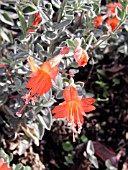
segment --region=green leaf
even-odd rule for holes
[[[93,8],[93,12],[94,11],[96,15],[99,15],[100,11],[100,7],[99,4],[95,3],[93,5],[94,10]]]
[[[68,152],[73,150],[74,149],[73,146],[70,141],[66,141],[68,142],[62,143],[63,150]]]
[[[13,159],[13,155],[14,154],[10,153],[9,160],[10,163]]]
[[[39,11],[42,18],[42,24],[44,24],[44,23],[49,21],[49,16],[44,12],[42,11],[44,10],[41,10]]]
[[[30,144],[31,146],[30,139],[26,140],[27,139],[24,139],[20,140],[18,147],[19,149],[18,154],[20,155],[24,154],[24,152],[29,148]]]
[[[63,82],[60,72],[56,77],[55,82],[55,86],[57,89],[58,90],[62,90],[63,88]]]
[[[67,154],[69,155],[65,156],[65,159],[68,164],[73,164],[74,163],[73,160],[74,156],[71,154]]]
[[[33,141],[35,144],[35,145],[39,146],[39,132],[38,125],[36,123],[32,123],[24,126],[22,126],[22,130],[25,132],[26,136],[30,137]]]
[[[61,7],[61,3],[60,0],[51,0],[52,4],[57,8],[60,8]]]
[[[105,162],[106,167],[110,170],[117,170],[117,168],[111,165],[111,162],[108,158]]]
[[[57,33],[56,33],[52,31],[47,31],[45,35],[49,40],[53,40],[53,39],[57,38]]]
[[[0,29],[0,36],[1,36],[3,40],[5,40],[10,43],[10,40],[7,34],[7,33],[4,32],[3,29]]]
[[[72,14],[65,14],[65,19],[69,20],[73,20],[74,19],[74,15]]]
[[[89,47],[90,47],[90,46],[92,43],[94,37],[94,33],[92,31],[86,39],[86,41]]]
[[[45,101],[47,100],[43,101],[43,106],[46,107],[50,107],[55,103],[55,99],[51,98],[49,101]]]
[[[91,140],[89,140],[87,144],[87,149],[86,150],[88,155],[90,156],[94,155],[94,149],[93,144]]]
[[[89,157],[90,162],[95,166],[95,168],[99,169],[99,166],[97,158],[93,155]]]
[[[14,26],[14,23],[11,17],[5,12],[2,14],[0,14],[0,20],[5,23],[9,25]]]
[[[24,16],[20,8],[20,7],[17,6],[16,10],[18,14],[20,21],[20,25],[24,36],[25,38],[27,33],[26,30],[26,25]]]
[[[20,163],[17,165],[16,166],[14,170],[22,170],[20,169],[24,166]]]
[[[66,20],[64,21],[63,21],[56,26],[55,29],[59,29],[60,30],[67,26],[71,23],[71,20]]]
[[[29,14],[34,14],[35,13],[35,9],[30,6],[28,6],[23,9],[23,13],[27,14],[31,15]]]
[[[67,46],[70,47],[75,48],[76,46],[73,40],[67,40]]]
[[[115,85],[119,85],[120,83],[120,79],[115,78],[113,79],[112,80],[114,84]]]
[[[122,10],[118,7],[116,7],[116,15],[119,20],[123,19],[122,18]]]
[[[8,99],[8,95],[7,94],[4,94],[0,95],[0,106],[4,105],[7,101]]]
[[[44,115],[39,115],[38,113],[37,118],[38,120],[44,127],[45,128],[48,130],[52,129],[51,128],[52,122],[52,116],[49,110],[47,109],[45,109],[41,112],[44,112]]]
[[[39,136],[39,140],[43,140],[42,139],[44,135],[45,129],[43,125],[42,127],[42,123],[39,122],[38,124]]]
[[[69,73],[72,75],[74,75],[78,73],[80,71],[77,69],[69,69]]]
[[[24,169],[25,170],[31,170],[33,169],[29,166],[25,166]]]
[[[32,0],[32,1],[35,6],[39,6],[40,0]]]
[[[63,99],[63,90],[58,91],[60,90],[58,90],[55,95],[57,99]]]
[[[83,134],[80,138],[82,142],[87,142],[88,140],[88,138],[84,135]]]

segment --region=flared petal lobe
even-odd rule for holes
[[[53,114],[56,113],[54,117],[57,118],[67,118],[68,112],[68,108],[66,103],[63,103],[55,107],[52,111]]]
[[[95,19],[94,20],[95,24],[94,27],[97,27],[95,28],[99,27],[99,24],[100,26],[103,22],[108,16],[108,14],[102,16],[100,15]]]
[[[63,96],[65,101],[67,102],[74,101],[79,101],[81,99],[80,95],[79,97],[76,89],[77,88],[75,88],[72,86],[70,86],[69,89],[65,88],[63,92]]]
[[[78,66],[85,66],[87,64],[88,60],[88,56],[87,52],[83,49],[81,47],[77,46],[75,49],[74,53],[74,57],[76,61],[78,64]]]
[[[118,8],[122,9],[122,6],[120,2],[116,2],[114,3],[110,3],[105,6],[110,10],[111,13],[115,13],[116,9],[116,7],[120,7]]]
[[[114,31],[119,24],[120,21],[118,20],[116,16],[115,16],[112,18],[107,19],[106,23],[110,26],[112,31]],[[118,29],[120,29],[119,27]]]
[[[85,98],[80,101],[84,104],[82,105],[86,104],[87,106],[87,104],[90,105],[94,103],[95,101],[95,99],[93,98]]]

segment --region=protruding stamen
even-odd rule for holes
[[[79,121],[78,123],[78,133],[80,134],[81,133],[82,125]]]
[[[31,97],[32,103],[32,105],[35,105],[36,100],[37,102],[38,95],[34,96],[32,99]]]
[[[26,103],[25,103],[21,110],[18,112],[16,112],[16,115],[19,117],[23,116],[22,115],[22,113],[26,106]]]
[[[25,95],[20,98],[22,98],[26,100],[25,103],[26,104],[28,104],[32,96],[31,97],[31,92],[29,90],[29,92],[25,94]]]
[[[16,116],[21,117],[23,115],[19,112],[16,112]]]

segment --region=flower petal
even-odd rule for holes
[[[96,109],[95,106],[91,105],[89,105],[81,107],[83,108],[84,112],[88,112],[92,111]]]
[[[47,92],[49,91],[52,86],[52,84],[50,76],[45,72],[41,70],[39,70],[36,75],[36,76],[30,78],[30,79],[26,85],[26,88],[30,88],[31,90],[31,95],[33,96],[35,94],[39,94],[39,96],[41,96]]]
[[[95,99],[94,98],[85,98],[81,100],[82,107],[85,103],[85,105],[93,104],[95,101]]]
[[[40,69],[46,72],[47,73],[49,73],[51,68],[50,63],[51,62],[47,61],[45,62],[41,65]]]
[[[59,54],[63,55],[68,54],[69,50],[70,49],[66,46],[62,48]]]
[[[29,65],[30,63],[30,68],[32,71],[33,72],[37,72],[39,68],[34,62],[34,61],[30,56],[28,59]]]
[[[108,14],[102,16],[100,15],[92,21],[96,22],[95,23],[94,27],[96,27],[96,28],[103,23],[103,22],[108,16]]]
[[[122,6],[120,2],[113,2],[115,3],[110,3],[105,6],[113,13],[115,13],[116,7],[120,7],[118,8],[122,9]]]
[[[82,97],[78,96],[78,93],[75,87],[71,86],[70,87],[70,92],[71,100],[75,101],[79,101],[81,98]]]
[[[58,66],[57,66],[53,68],[51,68],[50,73],[50,75],[51,79],[55,81],[55,78],[59,72]]]
[[[112,31],[114,31],[117,26],[119,25],[119,21],[115,15],[113,18],[111,18],[107,19],[106,23],[110,26]],[[119,27],[118,29],[120,29]]]
[[[80,46],[76,47],[74,53],[74,57],[76,61],[78,64],[78,66],[85,66],[87,64],[88,60],[88,55],[86,51],[80,47],[78,47]]]
[[[67,118],[68,114],[68,108],[66,103],[62,103],[62,104],[55,107],[51,112],[53,115],[55,113],[54,117],[57,118]]]
[[[71,97],[70,92],[66,87],[63,92],[63,96],[65,101],[67,102],[71,101]]]
[[[62,111],[66,110],[64,109],[67,108],[67,104],[64,102],[54,108],[51,112],[52,113],[56,113]]]

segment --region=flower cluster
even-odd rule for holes
[[[119,20],[116,15],[116,9],[117,7],[121,9],[122,9],[122,4],[121,6],[120,2],[116,2],[114,3],[110,3],[105,6],[108,8],[108,13],[103,15],[99,15],[95,20],[94,18],[95,25],[94,25],[96,28],[100,25],[105,21],[110,27],[113,32],[119,24],[120,21]]]
[[[27,104],[31,102],[33,106],[34,105],[38,97],[41,96],[40,97],[47,93],[52,87],[52,81],[56,81],[55,80],[56,77],[59,72],[59,70],[58,66],[61,60],[69,51],[69,47],[65,46],[61,50],[59,54],[50,60],[45,62],[39,67],[34,63],[34,61],[30,56],[28,59],[32,73],[28,76],[31,78],[27,81],[26,87],[28,90],[24,96],[21,98],[25,99],[25,103],[21,110],[15,114],[21,118],[22,114],[22,113],[25,108]],[[83,122],[84,124],[83,116],[88,116],[84,113],[91,111],[95,109],[95,107],[91,105],[96,101],[92,98],[88,98],[82,99],[82,97],[78,95],[75,85],[76,84],[74,84],[64,89],[63,95],[65,102],[64,102],[58,106],[57,106],[52,110],[52,114],[53,112],[55,118],[66,118],[68,121],[73,132],[73,141],[75,141],[75,133],[80,133],[82,128]],[[79,45],[77,43],[74,49],[74,58],[75,60],[78,64],[78,66],[84,66],[87,64],[88,60],[88,56],[87,52]]]

